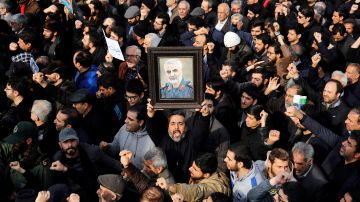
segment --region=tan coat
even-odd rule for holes
[[[175,187],[176,191],[173,193],[170,192],[170,196],[176,193],[182,194],[184,197],[184,201],[191,202],[197,201],[201,201],[206,198],[212,193],[216,192],[220,192],[225,194],[229,196],[231,192],[231,190],[229,184],[229,180],[226,175],[222,172],[216,171],[218,172],[213,173],[209,178],[200,180],[197,184],[190,184],[180,183],[173,185]]]

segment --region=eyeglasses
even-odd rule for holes
[[[124,97],[125,99],[130,100],[134,100],[138,97],[140,97],[138,95],[134,96],[127,96],[125,93]]]

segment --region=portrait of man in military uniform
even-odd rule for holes
[[[176,98],[187,99],[191,99],[194,97],[194,93],[193,86],[191,81],[184,78],[183,75],[183,64],[181,60],[176,58],[172,58],[165,61],[163,65],[163,70],[164,68],[165,73],[163,74],[165,78],[165,84],[162,84],[160,90],[160,98],[163,99],[171,99]]]

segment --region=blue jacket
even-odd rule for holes
[[[97,77],[96,73],[97,69],[97,66],[93,65],[88,69],[88,70],[82,73],[78,72],[77,71],[74,79],[76,88],[79,89],[84,88],[88,89],[91,94],[94,95],[95,95],[98,89],[97,82]]]

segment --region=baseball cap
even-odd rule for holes
[[[14,128],[12,134],[4,138],[4,142],[11,144],[15,144],[21,141],[23,141],[30,137],[36,136],[34,135],[37,133],[35,124],[29,121],[20,121]]]
[[[59,134],[59,142],[64,142],[68,140],[79,140],[78,135],[77,137],[77,132],[72,128],[65,128],[61,130]]]
[[[125,185],[120,175],[112,174],[106,174],[104,175],[100,175],[98,178],[98,180],[99,184],[110,190],[115,193],[120,195],[121,197],[125,187]]]

